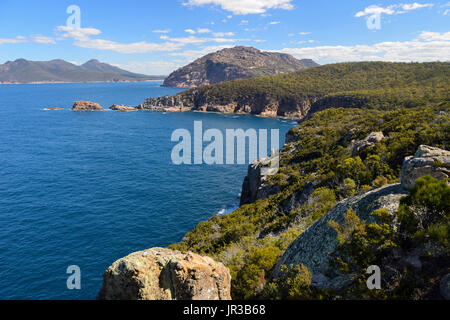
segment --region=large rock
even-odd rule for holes
[[[332,208],[325,216],[310,227],[293,242],[288,248],[278,263],[274,271],[273,277],[279,277],[281,274],[280,270],[282,265],[299,265],[303,263],[308,268],[312,275],[313,285],[323,288],[339,288],[343,286],[348,279],[344,276],[338,276],[332,279],[326,277],[325,274],[329,266],[329,253],[333,252],[338,244],[336,231],[328,225],[329,221],[333,220],[341,224],[345,221],[345,214],[348,209],[352,208],[361,220],[365,220],[370,223],[375,221],[371,214],[374,211],[381,208],[385,208],[391,213],[395,212],[398,208],[400,199],[408,194],[400,184],[394,184],[375,189],[359,195],[345,199]]]
[[[116,111],[125,112],[135,111],[138,110],[134,107],[126,106],[122,105],[118,105],[114,104],[108,109]]]
[[[194,253],[184,253],[163,248],[154,248],[143,251],[133,253],[113,263],[107,270],[103,276],[103,284],[97,299],[108,300],[231,300],[230,287],[231,277],[228,268],[208,257],[204,257]]]
[[[356,156],[361,152],[366,149],[373,146],[377,143],[382,141],[385,138],[383,133],[381,132],[371,132],[365,139],[361,140],[354,141],[352,144],[352,156]]]
[[[443,180],[450,177],[450,152],[445,150],[424,145],[421,145],[418,149],[415,155],[405,158],[402,169],[401,180],[402,185],[407,189],[413,189],[417,179],[426,175],[430,175],[439,180]]]
[[[243,183],[240,202],[241,205],[252,203],[260,199],[264,199],[281,191],[278,186],[270,186],[267,182],[268,177],[277,173],[279,168],[279,155],[278,153],[266,158],[258,160],[250,164],[248,168],[248,173]]]
[[[73,106],[72,109],[74,111],[104,111],[105,109],[103,108],[97,103],[92,102],[88,101],[76,101]]]

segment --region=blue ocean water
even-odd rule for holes
[[[247,170],[247,165],[173,165],[170,156],[174,143],[170,141],[172,132],[180,127],[192,130],[194,121],[202,120],[204,128],[233,129],[237,128],[280,129],[280,143],[284,143],[284,134],[295,124],[291,121],[244,116],[196,113],[120,112],[73,112],[69,109],[75,100],[92,100],[106,107],[115,104],[138,105],[147,97],[177,93],[179,89],[161,87],[159,82],[133,83],[0,85],[0,299],[94,299],[101,286],[103,273],[112,262],[132,252],[156,246],[165,246],[181,240],[184,234],[213,215],[230,211],[238,203],[242,182]],[[81,290],[68,290],[66,269],[70,265],[78,265],[81,269]],[[63,111],[43,111],[49,107],[65,107]]]

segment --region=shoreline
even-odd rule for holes
[[[291,121],[299,123],[302,119],[297,117],[272,116],[248,113],[229,113],[214,111],[209,111],[193,110],[193,109],[181,111],[160,110],[150,109],[137,109],[137,111],[146,112],[154,112],[166,114],[169,113],[191,113],[210,114],[225,115],[248,116],[256,117],[261,118],[283,120]]]

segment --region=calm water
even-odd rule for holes
[[[177,166],[172,164],[170,156],[174,144],[170,140],[173,130],[180,128],[192,129],[194,120],[202,120],[204,128],[232,129],[237,128],[280,128],[280,144],[293,122],[244,116],[191,113],[176,113],[140,112],[122,113],[113,111],[77,113],[69,110],[75,100],[92,100],[106,107],[115,104],[138,105],[147,97],[177,93],[179,89],[163,88],[156,81],[147,83],[91,84],[0,85],[0,299],[94,299],[101,285],[103,272],[115,260],[132,252],[156,246],[165,246],[178,241],[198,223],[220,212],[229,211],[238,202],[241,185],[247,169],[244,165],[209,166],[205,165]],[[67,290],[66,285],[66,268],[70,265],[79,265],[82,273],[81,290]],[[48,107],[66,107],[64,111],[43,111]]]

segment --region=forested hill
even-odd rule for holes
[[[49,83],[56,82],[112,82],[135,81],[139,81],[163,79],[163,76],[151,76],[133,73],[93,59],[80,66],[68,62],[60,59],[48,61],[31,61],[23,59],[18,59],[14,61],[9,61],[0,65],[0,83],[26,83],[45,82]]]
[[[409,107],[423,104],[425,102],[435,102],[449,99],[450,62],[412,63],[365,62],[356,62],[325,65],[288,74],[233,81],[191,89],[169,98],[165,97],[154,99],[148,99],[141,107],[145,109],[155,109],[169,107],[187,108],[196,110],[258,114],[266,116],[282,116],[304,118],[310,111],[317,111],[331,107],[370,107],[386,109],[397,106]]]

